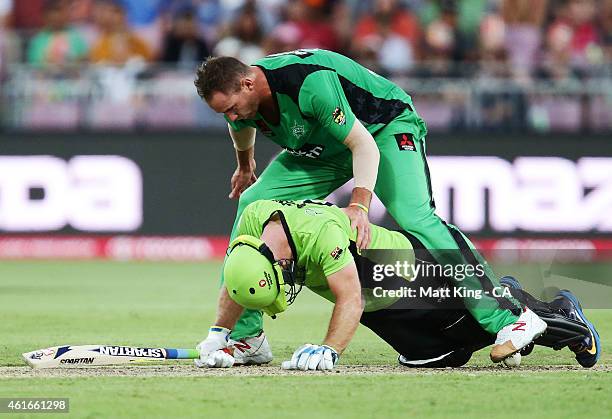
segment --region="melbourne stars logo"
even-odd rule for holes
[[[298,139],[299,139],[304,136],[306,131],[304,125],[302,124],[298,124],[298,121],[294,121],[294,123],[292,127],[291,128],[293,135]]]

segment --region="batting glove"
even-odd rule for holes
[[[207,361],[210,354],[219,350],[227,348],[228,340],[231,330],[222,327],[212,326],[209,330],[207,338],[198,344],[196,347],[200,354],[200,358],[194,360],[195,365],[200,368],[208,366]]]
[[[235,362],[235,358],[231,355],[229,347],[224,349],[216,351],[208,355],[205,366],[211,368],[229,368],[233,366]]]
[[[286,361],[282,363],[282,368],[292,370],[298,369],[301,370],[316,370],[327,371],[332,370],[337,363],[339,358],[339,355],[335,349],[330,346],[324,345],[305,344],[295,351],[290,361]]]

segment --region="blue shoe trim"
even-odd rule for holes
[[[600,338],[598,333],[594,326],[586,317],[583,311],[580,303],[576,296],[568,290],[561,290],[558,295],[560,295],[568,299],[573,304],[576,309],[576,311],[580,318],[587,326],[591,332],[595,341],[596,348],[596,352],[595,357],[596,362],[599,360],[601,352],[600,342]]]

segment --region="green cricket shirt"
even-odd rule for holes
[[[349,217],[339,208],[329,202],[309,200],[300,201],[278,200],[259,200],[248,205],[243,212],[238,225],[238,235],[246,234],[259,238],[262,234],[264,227],[273,215],[278,214],[283,224],[296,260],[296,280],[306,286],[314,292],[333,302],[335,299],[328,286],[327,277],[337,272],[351,263],[354,259],[349,247],[351,241],[355,241],[356,232],[351,230]],[[398,249],[405,250],[412,249],[410,242],[403,234],[371,224],[371,243],[368,249]],[[382,303],[366,298],[366,311],[373,309],[375,304]]]
[[[252,64],[263,70],[280,112],[280,121],[277,126],[266,120],[258,113],[255,119],[250,120],[228,121],[234,130],[238,131],[246,126],[257,128],[267,137],[292,154],[316,159],[330,157],[347,150],[343,142],[353,126],[355,119],[359,119],[373,136],[402,113],[408,112],[414,115],[414,121],[418,126],[416,139],[426,135],[425,125],[415,112],[410,96],[395,84],[343,55],[321,49],[304,49],[267,56]]]

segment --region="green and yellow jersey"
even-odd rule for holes
[[[415,139],[424,137],[426,133],[425,124],[416,113],[410,96],[395,84],[345,56],[330,51],[315,49],[307,49],[266,56],[252,64],[263,70],[280,112],[280,122],[276,125],[266,120],[259,114],[252,120],[228,121],[234,130],[239,130],[247,126],[257,128],[266,136],[292,154],[316,159],[334,156],[347,150],[343,143],[357,118],[373,136],[401,114],[406,120],[413,122],[412,133]]]
[[[274,215],[278,215],[284,228],[296,259],[296,280],[330,301],[335,301],[327,282],[328,277],[350,264],[358,255],[354,245],[356,232],[351,230],[349,217],[339,208],[329,202],[308,200],[302,201],[274,200],[260,200],[246,206],[238,225],[238,235],[246,234],[260,238],[266,224]],[[368,251],[377,249],[407,251],[411,251],[412,247],[410,242],[403,234],[371,224],[371,242]],[[380,299],[368,298],[372,293],[368,291],[363,293],[366,299],[366,311],[372,311],[395,301],[384,301]],[[371,283],[371,279],[360,278],[362,285]]]

